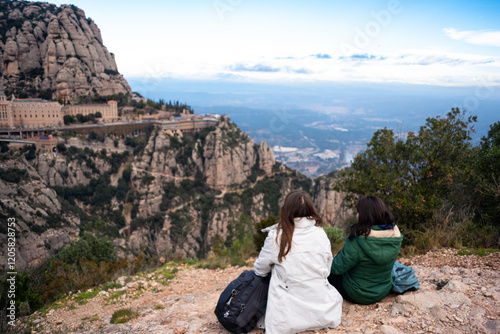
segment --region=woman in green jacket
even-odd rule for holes
[[[365,196],[357,202],[357,216],[358,222],[351,227],[350,233],[342,249],[334,259],[331,268],[331,273],[327,280],[340,292],[344,299],[360,304],[372,304],[381,300],[390,292],[392,285],[391,272],[400,250],[403,237],[395,223],[393,215],[389,212],[382,200],[374,196]]]

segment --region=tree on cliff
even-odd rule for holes
[[[478,182],[478,189],[481,194],[480,199],[479,212],[483,219],[495,223],[500,222],[500,122],[497,122],[490,126],[487,136],[483,137],[479,146],[479,153],[476,161]]]
[[[348,192],[346,199],[352,207],[361,195],[375,195],[383,199],[398,219],[398,225],[403,226],[407,243],[428,242],[420,237],[439,225],[445,230],[444,223],[451,229],[458,229],[460,234],[470,228],[474,209],[478,204],[476,198],[478,194],[475,163],[478,154],[476,149],[472,147],[470,133],[474,131],[473,124],[478,118],[454,107],[445,117],[428,118],[417,134],[409,132],[405,138],[398,137],[392,130],[386,128],[376,131],[367,146],[367,150],[355,157],[352,167],[334,186],[336,190]]]

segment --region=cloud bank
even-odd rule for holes
[[[487,46],[493,46],[500,47],[500,31],[489,31],[485,30],[471,31],[460,31],[453,28],[446,28],[442,31],[450,38],[456,40],[460,40],[470,44],[473,44]]]

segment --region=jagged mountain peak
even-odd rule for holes
[[[42,2],[10,1],[1,0],[0,5],[0,79],[0,86],[9,96],[12,92],[19,97],[27,97],[60,98],[72,100],[79,96],[92,95],[108,95],[132,92],[123,76],[119,74],[114,57],[104,45],[100,31],[92,19],[87,18],[84,11],[73,5],[64,5],[58,6]]]

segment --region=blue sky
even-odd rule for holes
[[[163,78],[193,80],[219,80],[261,83],[312,82],[362,82],[418,84],[448,86],[500,85],[500,1],[433,1],[401,0],[379,1],[301,1],[221,0],[165,1],[71,0],[73,4],[84,10],[96,23],[101,30],[105,46],[115,54],[119,70],[127,78]],[[59,5],[65,2],[48,1]]]

